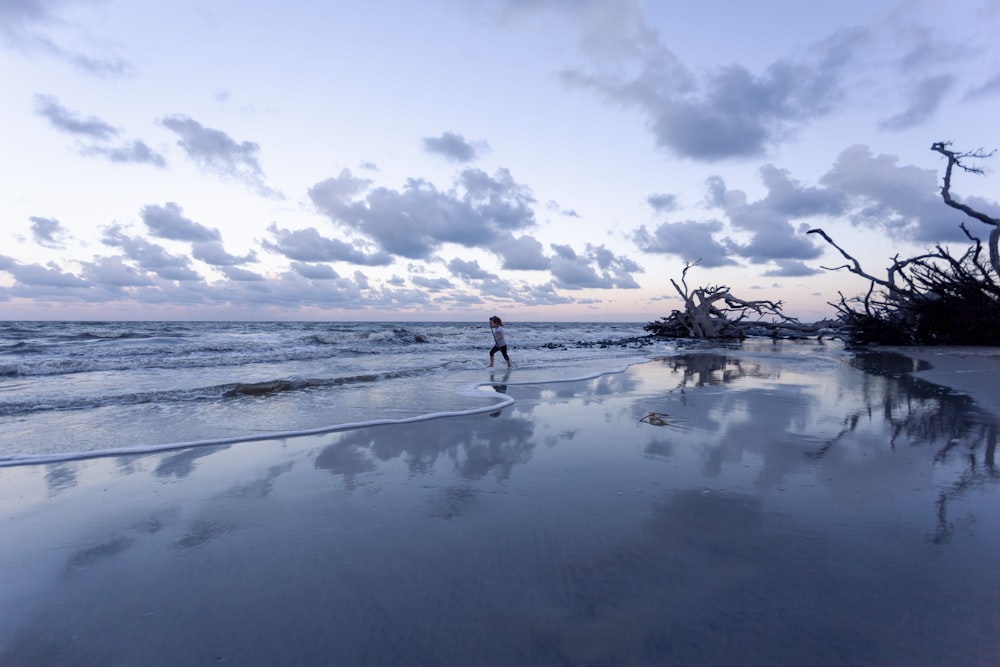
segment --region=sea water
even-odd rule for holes
[[[647,335],[642,323],[508,323],[505,328],[513,367],[509,369],[499,353],[492,368],[486,367],[493,338],[485,322],[0,322],[0,464],[52,460],[120,451],[142,451],[176,445],[272,437],[350,426],[501,409],[511,401],[501,389],[509,383],[551,382],[593,377],[672,352],[671,344]]]

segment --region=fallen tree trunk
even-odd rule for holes
[[[680,283],[672,279],[671,283],[683,301],[684,310],[675,310],[668,316],[646,325],[645,329],[659,336],[674,338],[740,339],[756,335],[790,338],[795,337],[821,336],[831,331],[836,323],[828,321],[812,324],[803,324],[794,318],[786,316],[781,312],[782,303],[768,300],[746,300],[733,295],[728,286],[718,285],[690,289],[686,281],[687,272],[697,263],[685,265]]]

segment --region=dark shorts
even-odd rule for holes
[[[502,355],[504,359],[509,361],[509,358],[506,345],[502,346],[497,346],[495,345],[490,352],[491,357],[495,355],[499,351]]]

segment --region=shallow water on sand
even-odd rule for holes
[[[993,561],[1000,548],[1000,479],[995,460],[998,421],[964,397],[907,376],[914,364],[899,355],[842,356],[806,344],[749,344],[737,349],[693,352],[585,381],[496,385],[516,402],[496,413],[223,446],[0,469],[0,615],[0,663],[123,664],[572,664],[993,664],[1000,651],[1000,579]]]

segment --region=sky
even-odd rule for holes
[[[1000,0],[843,0],[837,3],[599,0],[359,0],[262,2],[258,0],[0,0],[0,320],[305,320],[478,321],[496,313],[506,321],[655,321],[681,305],[673,286],[687,266],[688,287],[727,285],[738,298],[781,301],[785,314],[808,322],[836,315],[831,303],[866,291],[868,282],[844,270],[841,254],[808,229],[822,228],[871,273],[880,275],[892,260],[941,245],[965,249],[962,222],[983,240],[990,230],[942,204],[940,188],[945,162],[930,146],[944,140],[960,151],[1000,148]],[[998,157],[977,163],[984,173],[955,175],[953,196],[998,216]]]

